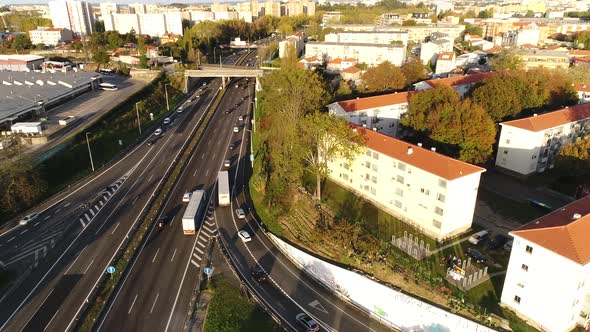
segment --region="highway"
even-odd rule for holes
[[[59,195],[38,210],[51,206],[29,225],[16,227],[0,236],[0,260],[9,268],[17,270],[22,277],[0,298],[0,330],[19,331],[68,330],[75,324],[75,320],[85,305],[85,300],[95,287],[133,227],[137,224],[140,214],[145,210],[150,199],[162,178],[203,116],[205,110],[213,100],[220,85],[220,80],[215,80],[191,103],[186,104],[182,113],[173,113],[174,120],[155,144],[149,145],[144,141],[120,160],[105,170],[98,171],[97,175]],[[83,204],[87,205],[85,209],[80,208]]]

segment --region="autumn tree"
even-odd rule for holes
[[[39,199],[46,189],[46,184],[41,178],[37,170],[33,166],[32,162],[28,159],[19,157],[16,155],[9,158],[4,158],[0,164],[0,211],[7,213],[23,210],[31,206]]]
[[[590,135],[578,138],[572,143],[563,146],[555,160],[555,165],[557,169],[559,169],[562,174],[570,174],[582,178],[586,178],[590,177]]]
[[[405,85],[408,86],[412,84],[426,79],[427,77],[426,72],[425,74],[425,69],[421,62],[418,58],[414,58],[406,63],[401,67],[401,71],[405,79]]]
[[[376,66],[368,68],[361,77],[365,91],[370,92],[378,92],[402,89],[405,85],[405,78],[400,68],[387,61],[385,61]]]
[[[504,50],[490,59],[491,65],[494,70],[511,70],[522,69],[524,65],[522,60],[511,51],[507,50]]]
[[[428,129],[427,119],[431,110],[445,103],[451,104],[459,102],[459,96],[455,90],[447,86],[442,86],[432,89],[422,91],[413,95],[410,100],[409,104],[408,111],[404,116],[401,124],[419,131],[424,131]]]
[[[510,75],[503,73],[499,73],[488,78],[478,87],[471,93],[474,101],[485,109],[495,122],[499,122],[507,118],[516,117],[522,110],[522,105],[518,94],[520,91],[516,87],[517,79]]]
[[[350,163],[360,152],[365,143],[364,137],[352,129],[344,118],[338,118],[327,113],[317,111],[307,115],[304,119],[302,129],[303,146],[305,147],[305,160],[307,168],[316,175],[316,197],[321,200],[321,182],[329,173],[328,161],[334,159],[343,159]]]

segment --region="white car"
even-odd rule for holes
[[[251,237],[247,231],[243,230],[242,230],[238,232],[238,235],[244,243],[249,242],[251,241]]]
[[[183,195],[182,202],[189,202],[191,197],[191,193],[189,192],[187,192]]]
[[[231,161],[229,160],[225,160],[224,163],[224,167],[229,168],[231,165]]]
[[[183,106],[182,105],[178,107],[177,111],[178,113],[182,113],[183,111]]]
[[[163,132],[161,128],[158,128],[154,133],[155,136],[160,136]]]
[[[237,84],[236,83],[235,88],[239,88],[239,85]]]
[[[234,134],[235,133],[238,133],[239,131],[239,127],[235,126],[233,129]]]
[[[38,215],[38,213],[32,213],[28,215],[27,215],[24,217],[19,221],[19,225],[23,225],[22,226],[26,225],[31,221],[35,219]]]
[[[244,119],[244,117],[240,115],[238,118],[238,121],[243,121]]]
[[[171,123],[171,119],[170,118],[166,118],[163,120],[163,124],[166,125],[170,124]]]
[[[482,241],[489,235],[488,231],[484,230],[479,232],[478,232],[471,236],[468,240],[471,244],[476,245],[477,245]]]
[[[245,219],[245,213],[243,209],[236,209],[236,211],[235,211],[238,218],[239,219]]]

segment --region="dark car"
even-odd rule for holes
[[[505,235],[499,234],[497,234],[489,241],[487,245],[489,249],[497,249],[503,246],[508,240],[508,239]]]
[[[473,248],[469,248],[465,251],[465,255],[472,258],[475,261],[479,263],[485,263],[487,260],[486,256],[477,250]]]
[[[315,320],[305,313],[301,313],[296,315],[296,319],[297,323],[305,329],[304,331],[308,332],[312,332],[319,331],[319,325]]]
[[[251,274],[252,278],[258,282],[261,283],[266,281],[267,279],[267,275],[263,269],[258,265],[256,267],[252,269]]]
[[[231,111],[232,110],[226,109],[225,112],[225,114],[229,114]]]
[[[164,227],[168,223],[168,219],[170,219],[166,216],[162,216],[164,217],[160,217],[157,222],[157,226],[160,228]]]
[[[157,142],[157,138],[153,138],[147,141],[147,145],[152,145],[156,143]]]
[[[229,145],[229,149],[232,150],[236,147],[235,146],[233,143]]]

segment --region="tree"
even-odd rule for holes
[[[338,87],[338,88],[335,92],[335,96],[338,97],[347,97],[351,95],[352,94],[352,90],[350,86],[347,82],[343,81],[340,81]]]
[[[425,131],[428,129],[427,120],[431,110],[443,104],[447,103],[451,104],[458,103],[460,98],[456,91],[450,87],[446,86],[441,86],[414,94],[410,99],[408,110],[402,119],[402,124],[409,127],[413,128],[418,131]]]
[[[405,78],[400,69],[388,61],[385,61],[378,65],[367,69],[361,78],[362,80],[364,89],[369,92],[377,92],[402,89],[405,85]]]
[[[16,34],[13,44],[13,49],[14,47],[17,51],[20,50],[28,49],[32,48],[32,44],[30,40],[28,35],[24,34],[18,34],[17,36]]]
[[[105,32],[105,26],[104,21],[100,20],[96,20],[94,24],[94,31],[97,32],[101,33]]]
[[[408,86],[419,81],[425,80],[427,77],[424,66],[417,57],[405,63],[401,68],[401,71],[405,79],[405,85]]]
[[[587,179],[590,175],[590,135],[578,138],[572,143],[563,146],[558,155],[556,156],[555,163],[556,168],[559,169],[562,174],[568,174]]]
[[[491,8],[487,10],[481,10],[478,15],[478,18],[492,18],[493,16],[493,9]]]
[[[535,12],[531,10],[527,10],[527,12],[526,12],[524,17],[529,18],[533,18],[535,14]]]
[[[79,41],[75,41],[73,42],[72,42],[71,46],[74,51],[79,52],[83,49],[83,46],[81,42]]]
[[[494,56],[491,60],[491,65],[494,70],[514,70],[523,68],[523,61],[517,56],[509,50],[503,50],[498,54]]]
[[[15,156],[16,157],[3,159],[0,165],[0,211],[17,211],[28,208],[39,199],[46,189],[46,184],[41,178],[38,172],[33,166],[32,162],[28,159]]]
[[[473,91],[472,96],[474,101],[485,109],[495,122],[499,122],[508,118],[514,117],[522,111],[522,107],[516,86],[511,83],[516,83],[512,76],[504,73],[498,73],[483,81],[483,83]]]
[[[364,137],[360,133],[353,131],[346,120],[327,113],[317,111],[307,115],[306,116],[302,125],[305,150],[305,160],[308,168],[316,177],[316,197],[321,200],[321,182],[329,173],[328,161],[334,159],[343,159],[350,163],[360,153],[365,143]]]
[[[473,25],[468,23],[464,23],[465,25],[465,29],[463,33],[464,35],[468,34],[473,35],[477,35],[481,36],[483,35],[483,31],[481,27],[479,26]]]
[[[93,55],[93,61],[97,63],[97,70],[99,69],[101,65],[105,65],[109,63],[110,62],[110,58],[108,54],[104,48],[99,48]]]
[[[47,46],[43,43],[39,43],[35,45],[35,49],[40,50],[44,50],[46,47]]]
[[[109,31],[105,33],[106,38],[108,42],[109,49],[116,49],[124,45],[124,41],[120,34],[118,32],[114,31]]]
[[[417,24],[418,23],[414,20],[405,20],[402,22],[402,26],[416,26]]]

